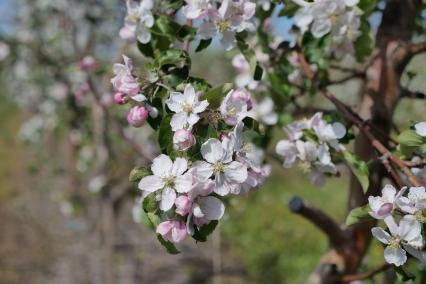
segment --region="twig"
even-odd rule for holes
[[[356,274],[352,274],[344,275],[341,277],[341,281],[345,283],[351,283],[349,282],[364,280],[369,279],[376,275],[377,274],[382,272],[390,268],[390,264],[386,263],[385,263],[370,271],[360,273]]]
[[[426,94],[416,91],[411,91],[407,89],[403,88],[401,89],[400,98],[405,98],[422,99],[426,99]]]
[[[316,226],[327,235],[330,242],[334,247],[339,247],[344,245],[348,242],[348,237],[345,233],[336,222],[323,211],[310,205],[305,203],[301,198],[296,196],[290,200],[288,205],[290,210],[294,213],[296,213],[302,216],[308,220]]]

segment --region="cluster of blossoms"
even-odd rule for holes
[[[256,3],[248,0],[241,0],[237,1],[229,0],[216,1],[210,0],[185,0],[186,4],[183,8],[183,13],[187,19],[202,21],[197,32],[198,37],[202,39],[210,39],[218,35],[221,37],[221,42],[225,49],[228,50],[232,49],[235,45],[235,34],[246,30],[249,31],[254,31],[255,27],[253,20],[256,8]]]
[[[320,38],[330,33],[332,40],[330,50],[337,58],[341,58],[345,54],[354,52],[354,42],[360,34],[360,30],[361,22],[360,18],[362,11],[356,6],[359,0],[316,0],[312,2],[308,2],[301,0],[292,0],[301,7],[297,12],[294,18],[296,24],[300,29],[303,34],[309,30],[315,38]]]
[[[398,191],[391,185],[386,185],[382,191],[382,195],[374,197],[370,196],[368,199],[371,210],[369,213],[374,219],[383,220],[387,227],[389,232],[379,227],[372,228],[372,234],[381,242],[386,246],[384,253],[384,257],[387,262],[396,266],[402,266],[407,260],[407,252],[424,263],[426,263],[426,253],[424,250],[424,240],[422,232],[422,224],[426,222],[423,213],[426,209],[426,192],[424,187],[410,187],[406,196],[407,188],[405,187]],[[395,220],[399,220],[399,226]]]
[[[125,18],[125,22],[119,33],[121,38],[125,40],[131,41],[135,41],[136,39],[142,43],[148,43],[151,39],[151,33],[150,29],[154,24],[154,18],[152,12],[154,5],[154,0],[143,0],[138,3],[138,2],[131,0],[126,0],[127,8],[127,14]]]
[[[133,64],[131,59],[124,55],[123,54],[124,64],[115,63],[113,68],[113,72],[115,76],[110,80],[116,92],[114,95],[114,102],[120,105],[128,103],[130,100],[133,106],[128,113],[127,118],[129,124],[134,127],[141,127],[145,122],[149,116],[156,118],[158,114],[158,110],[146,102],[146,97],[141,93],[141,89],[136,77],[132,74],[133,70]]]
[[[336,151],[341,151],[345,148],[337,141],[346,135],[346,129],[341,123],[335,122],[331,124],[326,122],[323,118],[322,113],[316,113],[311,119],[296,121],[283,128],[289,139],[279,141],[276,147],[276,153],[284,158],[283,167],[290,168],[294,163],[298,159],[302,168],[309,173],[309,178],[314,185],[321,186],[325,183],[325,174],[337,174],[337,169],[331,158],[331,150]]]
[[[220,133],[219,138],[213,137],[207,137],[199,147],[200,157],[190,156],[190,149],[196,145],[196,140],[193,133],[195,125],[199,122],[203,114],[212,111],[207,109],[209,105],[208,100],[200,100],[201,94],[196,92],[191,84],[187,84],[183,93],[171,92],[166,104],[173,113],[170,124],[173,133],[173,144],[178,156],[173,161],[170,156],[163,154],[154,159],[151,168],[152,175],[148,175],[141,179],[138,186],[142,191],[142,199],[150,196],[157,203],[161,220],[156,230],[166,240],[177,243],[192,235],[203,226],[213,221],[221,219],[224,213],[225,207],[220,198],[232,194],[237,195],[245,193],[262,185],[270,171],[269,166],[263,164],[264,154],[262,150],[246,140],[244,136],[245,125],[242,120],[248,116],[253,107],[253,100],[249,92],[242,90],[231,90],[221,102],[219,113],[228,130]]]

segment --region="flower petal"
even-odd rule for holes
[[[157,176],[151,175],[152,176],[147,176],[141,179],[138,185],[138,188],[144,191],[149,192],[154,192],[164,187],[164,183],[162,179],[161,178]]]
[[[186,159],[182,158],[176,158],[172,168],[171,172],[173,176],[179,176],[183,174],[187,169],[188,168],[187,165],[188,164]]]
[[[221,200],[215,197],[211,196],[206,196],[208,197],[203,197],[199,199],[197,203],[198,203],[204,216],[207,220],[220,220],[223,216],[225,209],[225,207]]]
[[[177,192],[181,193],[185,193],[191,191],[193,182],[192,175],[187,173],[188,174],[186,174],[176,177],[175,184],[175,188]]]
[[[176,197],[176,193],[173,188],[167,187],[163,189],[161,196],[160,209],[163,211],[167,211],[173,207]]]
[[[400,266],[404,264],[406,262],[407,258],[405,250],[399,247],[397,247],[387,246],[384,252],[384,257],[387,262],[396,266]]]
[[[241,163],[239,162],[234,161],[229,164],[225,166],[225,172],[224,170],[225,177],[227,182],[231,182],[240,183],[244,182],[247,178],[247,167]]]
[[[221,160],[223,153],[222,143],[217,139],[213,138],[211,138],[206,141],[206,142],[202,144],[201,149],[201,153],[204,159],[208,162],[213,164]]]
[[[153,160],[153,165],[152,163],[151,169],[154,175],[160,177],[164,177],[170,175],[173,165],[173,163],[169,156],[162,154],[161,154]]]
[[[376,238],[381,242],[385,244],[389,244],[391,239],[392,239],[390,235],[385,231],[381,228],[379,227],[375,227],[371,229],[372,235]]]

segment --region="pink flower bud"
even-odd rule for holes
[[[247,105],[247,111],[250,111],[253,107],[253,101],[251,95],[247,90],[243,89],[238,89],[233,92],[231,97],[231,101],[235,102],[238,101],[244,101]]]
[[[129,112],[127,116],[128,123],[132,126],[135,127],[141,127],[145,122],[148,117],[149,113],[145,106],[134,106]]]
[[[78,67],[82,70],[95,70],[97,66],[95,59],[91,56],[84,56],[86,57],[82,58],[78,64]]]
[[[177,198],[176,198],[175,202],[176,208],[175,212],[178,214],[183,216],[187,215],[190,211],[192,207],[192,202],[187,196],[183,195],[182,195]]]
[[[126,104],[127,102],[126,98],[126,94],[119,92],[115,94],[114,95],[114,103],[120,105]]]
[[[230,139],[231,135],[228,133],[222,132],[219,137],[220,141],[223,141],[225,139]]]
[[[183,129],[178,129],[174,134],[173,138],[173,142],[175,150],[182,151],[186,150],[193,146],[196,143],[195,138],[191,131]]]
[[[165,239],[172,242],[177,243],[183,241],[187,236],[187,231],[185,223],[183,221],[171,220],[169,221],[165,221],[161,223],[157,226],[156,232],[162,236]]]

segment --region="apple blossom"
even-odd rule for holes
[[[164,239],[174,243],[178,243],[184,240],[187,236],[187,231],[185,223],[179,220],[168,220],[170,221],[165,221],[159,224],[156,229],[156,232],[161,235]]]
[[[117,105],[122,105],[127,103],[126,96],[126,94],[119,92],[118,92],[114,94],[114,103],[119,104]]]
[[[136,80],[132,74],[133,68],[133,64],[131,59],[124,55],[123,56],[125,64],[121,64],[117,63],[113,65],[113,72],[115,76],[111,80],[111,82],[116,91],[126,94],[130,96],[133,96],[139,93],[140,87]]]
[[[148,43],[151,39],[151,34],[150,29],[154,24],[154,18],[151,11],[154,5],[154,0],[143,0],[139,3],[135,1],[131,0],[126,0],[127,8],[127,15],[125,19],[125,23],[120,32],[120,37],[123,39],[132,41],[136,39],[143,43]]]
[[[402,189],[397,193],[395,188],[391,185],[386,185],[382,190],[382,195],[374,197],[372,196],[368,197],[369,205],[372,211],[368,212],[372,217],[378,219],[383,219],[391,214],[395,207],[395,202],[398,197],[402,194],[404,190]]]
[[[199,19],[207,15],[208,10],[213,8],[212,7],[212,3],[210,3],[214,1],[208,0],[185,0],[186,4],[183,8],[182,10],[184,15],[189,19]]]
[[[232,193],[239,190],[240,183],[244,182],[247,177],[247,167],[241,163],[233,160],[232,158],[234,150],[234,142],[230,139],[224,139],[222,142],[215,138],[211,138],[201,145],[201,153],[205,161],[197,161],[194,165],[200,175],[207,178],[213,175],[215,177],[214,181],[215,183],[214,192],[222,196]]]
[[[184,173],[188,170],[187,161],[183,158],[177,158],[174,162],[166,155],[162,154],[154,159],[151,168],[153,175],[147,176],[141,179],[138,186],[143,192],[144,196],[154,192],[161,190],[161,193],[157,195],[158,200],[161,200],[160,205],[160,210],[165,211],[171,209],[176,199],[176,192],[181,193],[186,193],[191,190],[192,182],[192,176],[188,173]]]
[[[221,115],[227,125],[235,125],[246,117],[250,108],[252,107],[252,101],[250,93],[244,89],[233,90],[229,91],[225,98],[222,101],[220,108]]]
[[[197,123],[200,118],[198,114],[206,110],[206,109],[209,104],[207,100],[199,101],[199,94],[196,93],[193,87],[189,84],[187,84],[184,90],[184,93],[174,92],[171,93],[169,98],[166,103],[170,110],[176,113],[173,115],[170,123],[173,131],[176,131],[180,129],[185,129],[190,130],[195,123]]]
[[[97,66],[95,58],[92,56],[89,55],[84,57],[79,61],[78,66],[81,70],[95,70]]]
[[[278,116],[274,111],[274,104],[273,100],[269,97],[266,97],[261,101],[259,103],[254,100],[253,101],[253,107],[247,115],[249,117],[251,117],[261,123],[268,125],[274,125],[276,124],[278,120]]]
[[[127,120],[130,125],[134,127],[141,127],[145,122],[149,115],[149,113],[146,107],[144,106],[135,106],[129,110],[127,117]]]
[[[174,131],[173,140],[173,145],[175,150],[180,151],[184,151],[188,149],[193,146],[196,142],[193,133],[189,130],[182,129],[178,129],[175,133]]]
[[[426,192],[425,187],[410,187],[409,190],[407,197],[402,196],[398,196],[397,200],[396,198],[396,203],[398,206],[402,211],[411,215],[416,215],[417,211],[421,215],[418,217],[422,220],[421,211],[426,210]]]
[[[414,127],[417,134],[423,137],[426,137],[426,122],[420,122],[416,124],[415,123]]]
[[[237,54],[237,55],[233,57],[232,62],[233,67],[235,68],[238,73],[236,77],[235,78],[235,84],[236,84],[238,88],[244,88],[246,87],[251,90],[255,90],[259,85],[259,82],[254,80],[252,75],[251,72],[249,64],[243,55],[244,54]]]
[[[187,215],[191,210],[192,206],[193,205],[191,200],[188,196],[184,195],[180,195],[182,196],[177,197],[175,201],[175,204],[176,208],[175,212],[180,215],[183,216]]]
[[[376,227],[372,228],[372,235],[385,245],[387,245],[384,252],[384,257],[387,262],[396,266],[401,266],[407,261],[406,251],[407,251],[414,256],[422,260],[422,253],[418,250],[423,248],[424,244],[423,238],[421,232],[421,224],[415,220],[412,216],[405,216],[400,220],[399,227],[395,222],[394,218],[391,216],[387,216],[384,220],[391,234],[388,233],[380,227]]]

